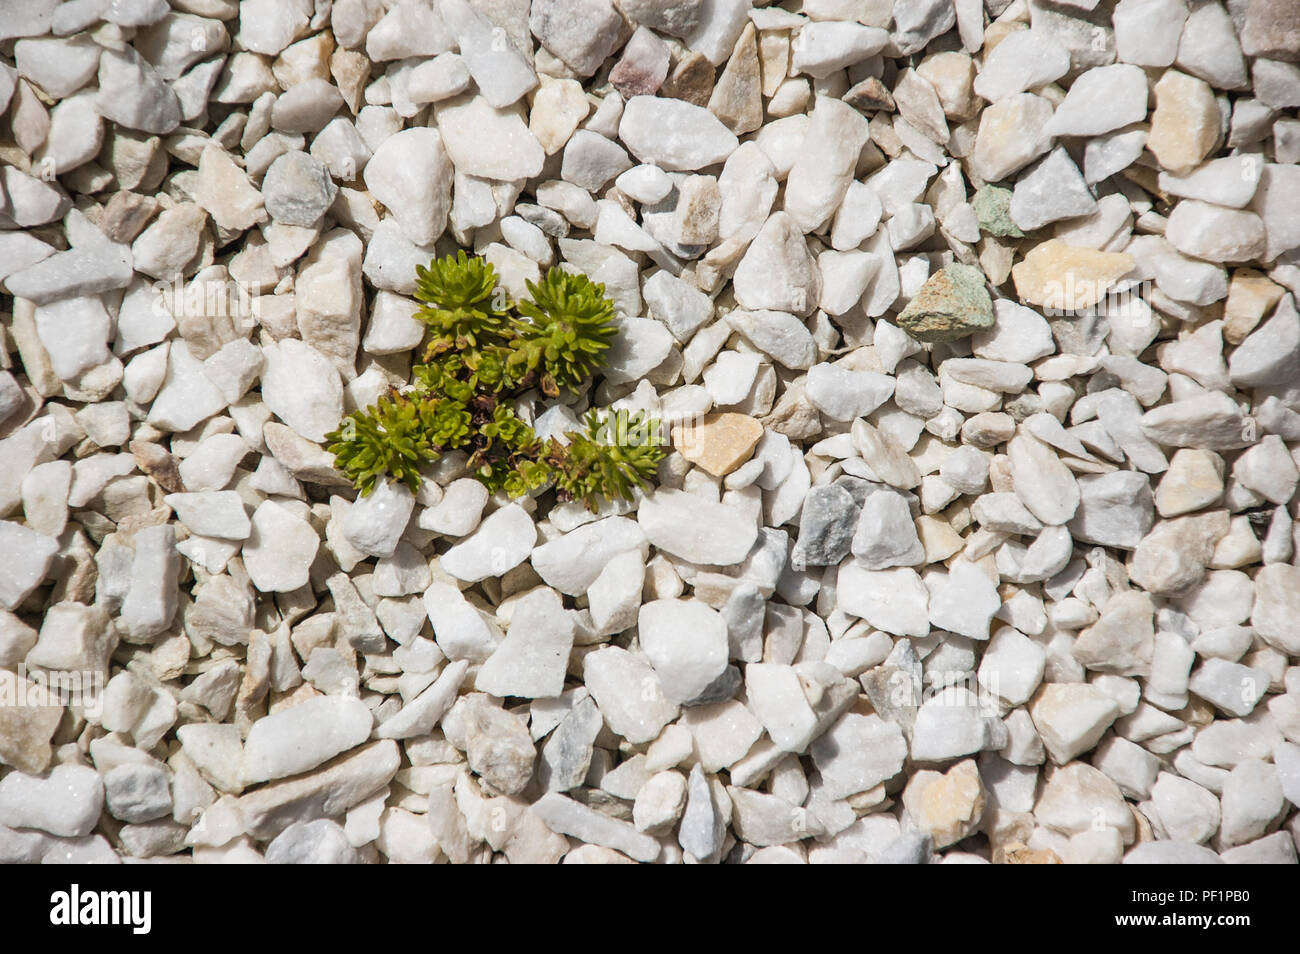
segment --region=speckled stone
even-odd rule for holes
[[[982,231],[997,237],[1021,238],[1024,234],[1015,224],[1010,215],[1011,190],[996,186],[986,185],[977,191],[971,203],[976,214],[979,226]]]
[[[899,317],[898,324],[913,337],[924,342],[953,341],[992,327],[994,323],[992,301],[985,287],[983,273],[977,268],[955,263],[947,266],[929,278]]]

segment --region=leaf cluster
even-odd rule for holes
[[[659,422],[623,411],[604,417],[591,410],[582,429],[565,435],[565,440],[540,439],[516,410],[515,400],[534,387],[550,398],[582,387],[602,366],[616,334],[614,305],[602,286],[583,275],[552,268],[539,283],[527,282],[530,300],[511,303],[489,262],[461,251],[417,268],[418,317],[429,329],[422,361],[413,367],[411,387],[382,396],[372,407],[352,413],[327,438],[337,466],[365,497],[383,476],[418,490],[421,470],[449,451],[462,450],[468,455],[470,472],[492,491],[516,497],[553,485],[560,500],[580,500],[593,510],[602,499],[631,498],[635,489],[649,482],[664,454]]]

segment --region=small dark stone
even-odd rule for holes
[[[724,671],[697,697],[684,704],[688,706],[706,705],[725,701],[733,697],[742,684],[742,678],[739,668],[734,665],[728,665]]]
[[[693,52],[680,60],[664,82],[660,90],[662,96],[683,100],[707,109],[714,85],[715,69],[712,63],[701,54]]]
[[[896,108],[895,101],[890,91],[878,78],[869,77],[846,91],[841,98],[846,103],[864,113],[878,111],[894,112]]]
[[[809,491],[803,506],[798,539],[792,554],[792,562],[796,568],[811,566],[825,566],[837,563],[848,554],[856,524],[860,505],[847,489],[833,484],[814,487]]]
[[[569,223],[558,212],[535,204],[527,203],[518,203],[514,209],[514,213],[552,238],[567,238],[570,228]]]

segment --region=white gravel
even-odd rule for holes
[[[335,0],[75,3],[0,8],[0,685],[0,862],[155,860],[222,862],[1295,863],[1300,836],[1300,453],[1300,124],[1300,25],[1292,2],[872,0]],[[386,483],[358,499],[323,445],[345,414],[406,383],[421,342],[413,267],[460,248],[487,258],[513,297],[557,263],[603,281],[620,317],[607,368],[581,393],[518,402],[543,435],[571,430],[588,407],[646,410],[673,433],[655,488],[590,513],[543,490],[516,501],[490,496],[451,453],[416,492]]]

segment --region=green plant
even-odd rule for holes
[[[603,355],[615,334],[613,302],[604,295],[604,285],[591,282],[585,275],[574,275],[553,267],[540,284],[526,283],[534,300],[519,303],[518,310],[530,320],[515,322],[518,343],[508,363],[526,372],[542,369],[541,386],[545,393],[555,397],[561,388],[573,389],[603,364]]]
[[[511,304],[489,263],[461,251],[417,268],[418,318],[429,327],[421,361],[412,368],[412,386],[386,394],[366,410],[351,413],[327,438],[337,466],[365,497],[382,477],[400,481],[414,491],[420,486],[420,470],[453,449],[467,453],[469,471],[490,490],[516,497],[553,485],[558,500],[580,500],[593,510],[602,499],[631,498],[635,489],[651,481],[665,450],[658,421],[624,411],[604,416],[589,410],[582,430],[542,441],[518,412],[515,402],[534,387],[553,399],[563,390],[576,391],[599,369],[616,334],[613,305],[603,286],[583,276],[552,267],[541,282],[526,284],[532,299]]]
[[[590,501],[601,496],[631,499],[634,489],[652,478],[663,455],[658,420],[646,420],[640,412],[633,416],[624,410],[603,419],[591,410],[585,418],[585,432],[570,432],[568,445],[553,447],[547,457],[555,470],[557,487],[568,498]],[[640,442],[626,438],[641,431],[646,439]]]

